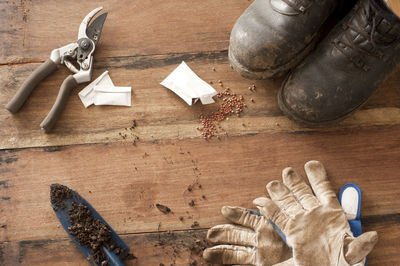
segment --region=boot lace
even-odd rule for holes
[[[364,61],[365,56],[372,56],[386,61],[390,59],[386,55],[385,57],[384,49],[389,47],[393,42],[397,40],[397,36],[390,33],[392,26],[388,19],[382,14],[377,14],[368,3],[366,6],[362,6],[355,14],[354,17],[342,24],[344,30],[340,37],[333,41],[334,46],[341,52],[354,64],[365,71],[369,71],[370,68]],[[383,31],[378,30],[378,26],[382,24],[387,29]]]

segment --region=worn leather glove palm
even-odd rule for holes
[[[251,210],[238,207],[232,207],[224,206],[221,211],[223,216],[234,224],[217,225],[209,230],[207,236],[208,240],[215,244],[219,244],[204,251],[203,256],[206,261],[215,264],[226,264],[247,265],[268,266],[289,259],[292,255],[291,251],[265,217],[256,214]]]
[[[279,181],[272,181],[266,186],[271,199],[265,198],[259,198],[253,201],[262,214],[276,224],[286,236],[287,243],[293,250],[293,258],[284,264],[304,265],[308,266],[321,265],[333,265],[340,266],[357,264],[372,250],[377,241],[377,232],[371,232],[365,233],[355,239],[351,232],[346,217],[328,180],[325,169],[319,161],[311,161],[305,164],[305,170],[311,186],[312,190],[292,168],[286,168],[283,172],[283,183]]]

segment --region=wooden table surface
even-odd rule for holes
[[[400,72],[394,73],[359,112],[335,126],[322,129],[303,128],[287,119],[277,107],[276,94],[282,80],[247,81],[231,70],[227,58],[230,31],[235,21],[251,2],[247,0],[214,0],[78,1],[9,0],[0,2],[0,254],[0,265],[89,265],[60,225],[49,204],[49,184],[61,183],[74,189],[87,199],[130,246],[138,259],[127,265],[187,265],[192,262],[204,263],[192,246],[204,237],[208,227],[226,222],[220,215],[221,205],[252,207],[253,198],[264,195],[266,183],[280,178],[282,168],[290,165],[302,171],[304,163],[312,159],[322,160],[337,192],[344,183],[355,182],[363,189],[362,207],[364,230],[378,230],[380,241],[368,258],[368,265],[399,265],[400,257]],[[3,108],[32,70],[48,58],[51,50],[75,41],[80,21],[90,10],[101,5],[109,12],[95,56],[93,78],[108,69],[115,85],[133,87],[133,107],[93,106],[85,110],[77,95],[84,85],[73,92],[59,121],[51,135],[41,132],[39,125],[53,104],[62,81],[70,73],[63,67],[39,85],[19,113],[12,115]],[[190,108],[175,94],[158,84],[183,60],[205,81],[223,81],[224,86],[245,97],[248,107],[240,118],[233,117],[221,124],[228,134],[205,142],[196,129],[199,125],[200,103]],[[172,214],[165,215],[156,209],[156,202],[172,208]],[[186,187],[197,182],[203,186],[188,192]],[[254,83],[258,87],[255,93],[247,89]],[[134,119],[137,124],[137,128],[128,131]],[[200,224],[197,229],[190,228],[195,220]],[[192,200],[196,201],[194,208],[187,204]],[[216,105],[205,107],[211,111]]]

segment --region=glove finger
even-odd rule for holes
[[[314,192],[318,199],[321,204],[329,206],[336,209],[341,207],[335,193],[332,188],[330,183],[327,177],[326,171],[324,167],[321,162],[315,161],[308,161],[304,167],[308,178]]]
[[[268,219],[272,221],[284,234],[288,234],[285,231],[288,223],[290,219],[286,214],[282,212],[280,208],[270,199],[262,197],[254,200],[253,202],[260,211],[262,215],[263,215]]]
[[[223,225],[219,225],[215,226],[208,230],[207,235],[208,240],[215,244],[226,244],[235,245],[257,247],[257,234],[251,229],[241,226],[229,224],[225,224]]]
[[[254,249],[249,247],[238,246],[226,245],[219,245],[206,249],[203,253],[203,257],[207,262],[217,264],[227,264],[232,265],[230,264],[247,265],[255,265],[256,258]]]
[[[291,191],[298,201],[302,206],[306,210],[310,210],[318,206],[319,206],[319,201],[314,195],[309,185],[307,185],[301,176],[292,168],[288,167],[283,170],[282,174],[283,182]]]
[[[244,208],[239,207],[223,206],[221,210],[222,215],[230,221],[236,224],[240,225],[256,230],[262,217],[258,215],[253,213],[249,210]]]
[[[304,209],[302,207],[291,192],[282,182],[278,181],[271,181],[266,187],[268,192],[271,198],[280,209],[288,215],[288,216],[293,217],[299,214],[304,213]]]

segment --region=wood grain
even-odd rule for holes
[[[253,82],[242,78],[230,69],[227,57],[230,31],[236,19],[251,2],[246,0],[197,1],[193,0],[101,1],[69,1],[64,6],[55,1],[8,0],[0,3],[0,265],[87,265],[86,261],[62,229],[50,206],[49,199],[49,184],[56,182],[70,186],[87,199],[126,241],[139,259],[127,265],[187,265],[195,259],[201,266],[203,261],[191,248],[197,239],[204,239],[207,227],[226,222],[219,213],[222,205],[236,205],[251,208],[253,199],[264,194],[266,182],[280,178],[281,169],[290,165],[302,172],[303,163],[316,158],[324,163],[336,192],[344,183],[353,182],[361,186],[363,193],[362,209],[364,230],[378,230],[380,241],[368,258],[368,265],[397,265],[400,258],[400,190],[399,168],[400,154],[400,77],[398,69],[362,108],[352,116],[335,126],[322,129],[308,129],[295,124],[282,115],[276,103],[276,95],[282,80]],[[75,41],[79,24],[89,11],[101,4],[108,13],[100,43],[96,51],[93,78],[108,70],[117,86],[133,86],[133,106],[129,108],[98,106],[85,109],[76,94],[84,85],[74,91],[60,120],[52,134],[43,134],[38,126],[52,106],[62,80],[69,74],[64,67],[40,84],[19,113],[13,116],[3,108],[32,70],[47,58],[53,49]],[[200,105],[189,107],[174,94],[158,84],[183,60],[205,81],[223,81],[224,86],[245,97],[248,107],[241,118],[231,118],[221,124],[228,134],[220,140],[204,141],[197,130]],[[165,215],[154,207],[157,202],[172,208],[172,214]],[[253,94],[246,88],[255,83],[258,90]],[[190,230],[194,221],[199,221],[199,230]],[[194,208],[187,205],[192,199],[196,201]],[[134,119],[138,127],[129,131]],[[188,185],[195,185],[192,192],[187,191]],[[207,106],[209,112],[215,106]]]
[[[188,264],[195,261],[200,265],[205,265],[200,253],[193,249],[194,246],[198,245],[196,241],[203,240],[206,234],[206,230],[197,230],[195,231],[185,231],[163,232],[140,234],[123,235],[122,238],[131,248],[133,252],[138,258],[133,261],[126,261],[126,265],[141,265],[145,266],[152,265],[158,266],[161,262],[165,265],[190,265]],[[0,254],[0,264],[9,265],[51,265],[55,266],[62,265],[87,265],[87,262],[73,242],[69,239],[44,239],[40,240],[0,243],[0,253],[4,255],[2,258]],[[374,230],[378,232],[379,237],[379,241],[376,247],[368,257],[368,265],[377,266],[392,266],[397,265],[400,255],[398,251],[400,248],[400,227],[399,223],[385,222],[378,225],[371,223],[367,220],[363,220],[364,231]]]
[[[103,6],[108,15],[103,30],[100,42],[96,50],[96,58],[132,56],[137,55],[156,55],[174,53],[184,53],[227,50],[229,35],[235,21],[249,4],[249,0],[236,0],[234,4],[229,0],[223,0],[217,1],[207,0],[199,2],[195,0],[172,0],[160,1],[156,0],[138,1],[133,2],[128,0],[94,1],[81,1],[73,0],[61,6],[58,2],[22,0],[12,0],[8,1],[0,1],[0,53],[0,64],[42,61],[49,57],[51,50],[76,41],[79,25],[88,12],[96,7]]]
[[[124,234],[156,231],[161,221],[161,230],[188,230],[196,219],[203,229],[221,222],[220,209],[222,205],[232,205],[250,207],[253,199],[264,194],[265,186],[269,181],[280,178],[281,169],[290,165],[302,172],[303,165],[307,160],[318,159],[325,163],[336,191],[346,182],[358,183],[364,191],[363,204],[363,215],[368,216],[395,214],[400,213],[398,166],[400,156],[398,131],[400,126],[384,127],[330,133],[275,133],[250,136],[230,137],[208,142],[201,139],[173,140],[140,143],[135,146],[130,142],[110,144],[77,145],[73,146],[2,151],[0,168],[1,176],[0,191],[2,216],[0,216],[0,241],[17,241],[50,238],[61,238],[64,234],[63,229],[57,227],[58,221],[49,205],[49,184],[54,183],[64,184],[76,190],[91,203],[118,232]],[[172,208],[173,214],[165,215],[153,207],[157,202]],[[202,188],[197,188],[191,193],[186,188],[197,181],[202,184]],[[187,205],[193,198],[196,203],[195,208]],[[185,217],[184,223],[179,221],[179,216]]]
[[[163,232],[155,233],[126,235],[121,237],[130,247],[132,252],[138,257],[136,260],[129,261],[125,261],[125,265],[159,266],[161,262],[165,265],[190,265],[190,263],[196,261],[200,265],[206,265],[201,256],[201,249],[197,250],[197,245],[196,241],[205,239],[206,230],[197,230],[195,231]],[[85,266],[89,264],[80,251],[71,240],[63,238],[64,239],[47,239],[31,241],[11,242],[0,244],[0,254],[7,255],[0,258],[0,265],[51,265],[55,266],[62,265],[80,265]]]
[[[389,6],[393,11],[396,15],[400,16],[400,2],[397,0],[386,0],[386,2],[387,2]]]
[[[190,107],[172,92],[158,84],[184,59],[200,77],[207,81],[213,81],[215,89],[222,90],[217,84],[217,80],[222,80],[225,87],[229,87],[235,92],[244,96],[248,107],[240,119],[233,118],[221,124],[229,135],[251,134],[269,132],[284,132],[311,131],[292,122],[281,113],[276,102],[276,95],[282,80],[255,82],[243,79],[229,67],[226,53],[211,53],[189,54],[184,56],[176,55],[133,57],[108,59],[97,62],[93,77],[96,77],[108,69],[115,84],[121,86],[133,86],[133,107],[93,106],[85,109],[76,93],[85,86],[82,85],[72,93],[65,109],[52,134],[44,134],[40,129],[39,125],[51,108],[57,95],[62,80],[68,75],[65,69],[60,70],[40,84],[34,91],[19,113],[13,115],[3,108],[0,108],[0,136],[0,149],[95,143],[103,143],[123,141],[120,134],[128,134],[127,138],[133,139],[136,135],[143,141],[158,139],[178,139],[199,137],[200,132],[196,129],[199,125],[200,104]],[[343,122],[325,130],[332,131],[350,128],[400,124],[400,86],[400,74],[396,71],[361,110]],[[13,96],[18,88],[37,64],[0,67],[0,106],[4,106]],[[126,132],[125,128],[130,128],[133,119],[139,125],[134,132]],[[253,93],[247,89],[253,83],[257,85],[257,91]],[[215,105],[209,105],[206,110],[216,109]],[[217,71],[211,71],[214,66]],[[254,104],[249,99],[254,99]]]

